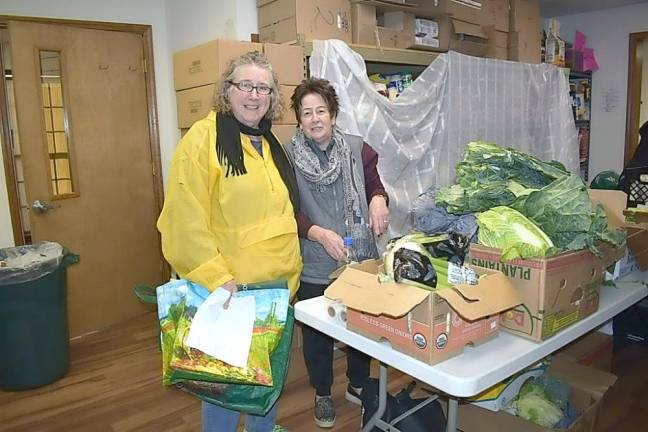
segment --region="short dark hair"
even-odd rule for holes
[[[260,68],[268,70],[271,74],[272,78],[270,84],[272,91],[270,95],[271,102],[268,111],[264,117],[271,119],[276,119],[280,117],[284,108],[282,99],[279,93],[279,86],[277,77],[270,63],[265,55],[258,51],[251,51],[231,60],[215,87],[213,108],[218,112],[227,113],[232,113],[231,104],[229,98],[229,91],[232,87],[232,82],[236,77],[236,73],[239,67],[246,65],[254,65]]]
[[[303,80],[295,89],[291,98],[291,107],[294,111],[299,124],[301,115],[302,99],[309,94],[319,94],[325,101],[329,111],[329,114],[333,117],[337,116],[339,109],[339,102],[337,94],[334,88],[327,79],[311,78]]]

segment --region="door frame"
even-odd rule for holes
[[[641,85],[648,85],[648,83],[642,83],[642,73],[643,61],[648,61],[645,59],[641,62],[637,61],[637,50],[641,41],[648,43],[648,31],[629,33],[628,71],[627,94],[626,121],[624,158],[624,167],[629,161],[633,155],[632,149],[636,146],[639,136],[638,131],[639,127],[641,92]]]
[[[154,196],[157,213],[161,212],[163,201],[163,186],[157,108],[153,54],[152,26],[148,25],[46,18],[0,15],[0,27],[7,28],[8,21],[22,21],[53,25],[62,25],[89,29],[127,32],[137,34],[143,39],[144,75],[147,99],[149,137],[149,145],[152,159]],[[13,231],[16,245],[21,245],[25,243],[22,226],[16,172],[13,155],[13,146],[7,109],[8,105],[4,68],[0,57],[1,76],[0,81],[0,125],[2,129],[2,150],[4,158],[5,172]],[[163,260],[162,275],[166,280],[170,273],[168,265]]]

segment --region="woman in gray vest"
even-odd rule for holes
[[[291,98],[291,104],[300,125],[291,142],[286,147],[293,160],[300,196],[301,210],[296,216],[304,266],[297,295],[299,301],[322,295],[331,280],[329,276],[344,258],[344,237],[351,237],[353,248],[358,260],[378,257],[374,235],[381,235],[386,229],[389,222],[388,198],[377,171],[378,154],[359,137],[345,134],[335,124],[339,106],[335,90],[327,80],[310,78],[297,86]],[[333,427],[335,420],[335,409],[331,395],[333,351],[333,339],[305,325],[303,331],[303,350],[311,384],[315,389],[314,420],[319,427]],[[347,354],[347,376],[349,380],[345,397],[353,403],[361,404],[362,385],[369,375],[370,357],[349,347]]]

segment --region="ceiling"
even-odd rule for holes
[[[546,18],[580,13],[603,9],[625,6],[633,4],[648,2],[648,0],[538,0],[541,16]]]

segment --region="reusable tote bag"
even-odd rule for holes
[[[200,305],[210,293],[204,288],[185,280],[171,281],[157,289],[158,311],[160,322],[163,359],[163,383],[188,392],[207,402],[228,408],[257,415],[265,415],[276,401],[284,384],[287,371],[294,319],[294,313],[289,304],[289,292],[285,281],[276,281],[244,285],[240,286],[237,296],[254,295],[257,306],[257,312],[247,368],[240,368],[226,364],[184,344],[192,319]]]

